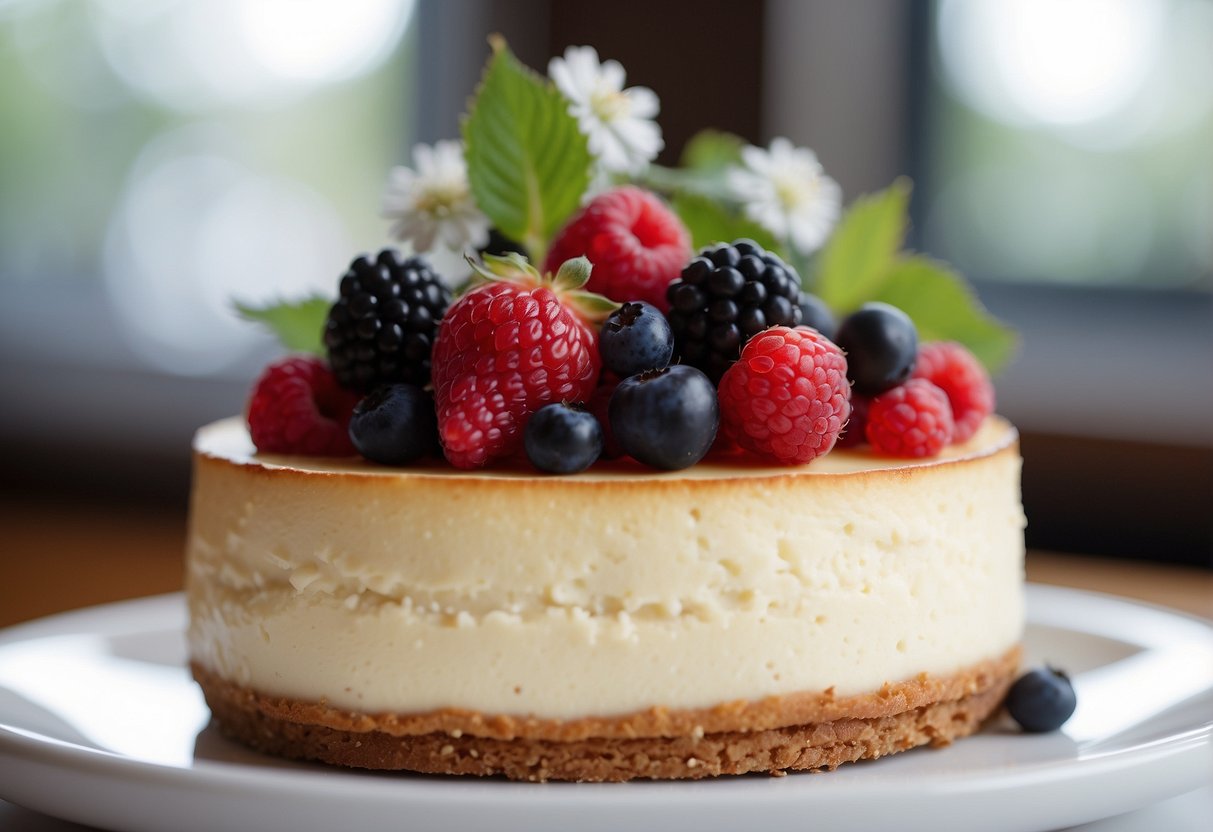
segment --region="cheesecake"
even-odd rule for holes
[[[970,439],[920,461],[881,457],[869,449],[833,451],[807,466],[772,466],[725,454],[680,471],[658,472],[627,460],[601,463],[578,475],[551,478],[521,466],[462,471],[440,463],[393,469],[356,459],[259,454],[238,417],[207,425],[196,434],[187,554],[188,640],[192,669],[221,731],[267,753],[357,767],[546,780],[608,781],[819,769],[926,745],[942,745],[975,730],[998,705],[1017,672],[1023,631],[1023,529],[1017,432],[1007,421],[991,415]]]

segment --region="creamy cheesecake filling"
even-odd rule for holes
[[[1014,430],[992,418],[973,440],[923,464],[837,451],[801,469],[705,465],[668,475],[620,464],[568,479],[516,473],[466,473],[437,468],[412,473],[353,462],[257,457],[237,419],[214,424],[199,433],[188,552],[191,651],[195,660],[232,682],[263,692],[368,712],[420,713],[445,707],[558,719],[630,713],[647,707],[702,708],[733,700],[833,688],[840,696],[859,693],[925,672],[943,675],[1005,652],[1022,636],[1023,521]]]

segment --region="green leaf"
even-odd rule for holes
[[[333,301],[318,295],[293,302],[282,301],[259,306],[247,305],[237,301],[233,303],[235,310],[244,319],[260,323],[274,333],[288,351],[321,355],[325,352],[322,340],[326,317]]]
[[[730,167],[740,163],[742,149],[747,142],[734,134],[711,129],[705,129],[696,134],[685,145],[681,158],[681,167],[707,172],[721,172]]]
[[[672,201],[672,207],[691,234],[693,247],[697,249],[718,242],[729,242],[743,237],[752,239],[764,248],[784,256],[784,247],[770,232],[738,213],[732,212],[721,202],[699,194],[683,192],[676,195]]]
[[[591,323],[602,323],[613,312],[619,308],[620,304],[602,295],[582,290],[576,290],[563,293],[563,298],[586,320]]]
[[[904,240],[908,222],[908,207],[911,185],[907,179],[897,179],[888,189],[858,199],[851,205],[819,256],[815,292],[837,313],[846,314],[871,298],[886,277]]]
[[[554,278],[554,285],[558,291],[566,291],[579,290],[587,284],[591,276],[592,264],[584,255],[567,260],[561,264]]]
[[[587,186],[592,159],[587,142],[569,108],[569,103],[550,83],[518,62],[500,37],[490,39],[494,51],[462,126],[470,187],[478,206],[504,235],[525,245],[537,263],[543,260],[550,240],[577,208]]]
[[[914,320],[922,341],[947,340],[957,341],[967,346],[992,374],[1002,369],[1016,351],[1017,339],[1012,329],[992,316],[981,304],[972,288],[962,276],[943,263],[918,255],[910,255],[897,260],[887,272],[885,281],[869,300],[879,300],[901,308]]]
[[[509,251],[502,255],[495,255],[487,253],[481,254],[483,265],[479,264],[470,256],[465,254],[464,259],[475,272],[480,274],[490,281],[496,278],[512,279],[523,273],[536,281],[540,280],[542,276],[538,269],[523,255],[517,252]]]

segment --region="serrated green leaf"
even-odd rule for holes
[[[719,242],[730,242],[739,238],[750,238],[766,249],[786,258],[783,245],[768,231],[740,214],[732,212],[719,201],[697,194],[685,192],[676,195],[672,201],[672,207],[691,234],[693,247],[697,249]]]
[[[741,149],[747,144],[742,138],[734,134],[707,128],[699,132],[688,141],[681,156],[681,167],[706,172],[721,172],[731,166],[739,164],[741,159]]]
[[[291,302],[284,301],[258,306],[234,302],[233,306],[239,315],[245,319],[261,324],[273,332],[288,351],[324,355],[323,332],[326,318],[333,301],[319,296],[308,298]]]
[[[1002,369],[1014,354],[1017,340],[1013,330],[992,316],[981,303],[973,289],[962,276],[943,263],[918,255],[911,255],[897,260],[888,271],[884,282],[873,296],[864,300],[878,300],[899,307],[913,319],[923,341],[946,340],[958,341],[968,347],[993,375]]]
[[[888,188],[875,194],[860,197],[849,208],[818,257],[818,269],[814,290],[830,307],[840,314],[846,314],[872,298],[894,264],[904,239],[908,223],[908,207],[911,185],[907,179],[898,179]]]
[[[568,109],[569,103],[550,83],[518,61],[499,38],[491,40],[494,51],[462,126],[470,187],[478,206],[504,235],[524,244],[537,262],[541,263],[551,239],[576,209],[587,186],[592,159],[585,136]]]

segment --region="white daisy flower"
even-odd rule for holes
[[[488,242],[490,222],[477,207],[471,195],[462,145],[459,140],[443,140],[432,145],[416,144],[413,149],[414,167],[396,166],[390,172],[382,203],[382,214],[393,222],[389,233],[397,239],[411,242],[416,252],[428,252],[437,242],[450,251],[461,251],[467,247],[481,247]]]
[[[654,120],[659,111],[659,102],[655,93],[647,87],[624,88],[626,72],[616,60],[600,63],[597,50],[587,47],[567,47],[562,58],[552,58],[548,68],[549,76],[564,96],[571,102],[570,113],[577,118],[581,129],[588,137],[590,150],[597,158],[602,168],[611,173],[639,173],[664,147],[660,128]]]
[[[768,149],[751,146],[742,149],[743,166],[729,171],[728,184],[735,197],[742,203],[745,215],[805,255],[816,250],[825,242],[841,214],[842,192],[837,182],[825,175],[816,155],[810,149],[794,147],[787,138],[775,138]]]

